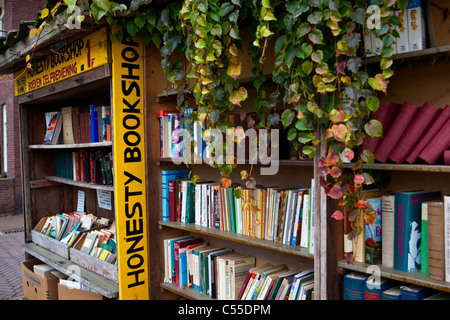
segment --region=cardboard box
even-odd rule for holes
[[[60,283],[58,283],[58,300],[102,300],[107,299],[98,293],[84,290],[74,287],[69,287]]]
[[[58,290],[57,286],[58,282],[58,277],[52,277],[48,279],[42,277],[38,275],[33,272],[34,265],[44,264],[40,260],[36,259],[32,259],[22,263],[22,273],[23,289],[24,297],[30,300],[58,300]]]
[[[33,266],[33,272],[37,275],[41,277],[46,279],[50,279],[54,277],[54,276],[52,273],[53,270],[55,270],[54,268],[46,264],[38,264]]]

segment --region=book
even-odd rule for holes
[[[159,110],[160,135],[160,146],[161,150],[160,155],[162,157],[169,157],[171,156],[170,151],[170,147],[171,145],[169,137],[169,116],[167,115],[171,114],[178,113],[178,111],[166,110]]]
[[[428,202],[422,202],[421,211],[421,230],[422,234],[421,245],[422,248],[421,253],[421,272],[425,274],[428,274]]]
[[[444,204],[444,226],[445,240],[444,247],[445,253],[444,251],[445,265],[445,280],[446,282],[450,282],[450,196],[446,194],[443,198]]]
[[[441,281],[445,281],[445,248],[444,205],[443,201],[431,201],[427,203],[428,215],[428,274],[430,278]]]
[[[405,102],[400,108],[394,119],[391,124],[388,131],[384,133],[384,137],[379,143],[375,151],[374,156],[377,161],[384,163],[387,161],[389,156],[394,149],[400,139],[404,133],[411,121],[419,110],[419,107],[408,102]]]
[[[412,284],[408,285],[404,285],[400,287],[401,293],[401,300],[421,300],[434,294],[436,294],[436,290],[416,285],[410,285]]]
[[[409,0],[407,8],[408,22],[408,31],[409,47],[409,51],[413,51],[422,50],[426,48],[426,33],[425,12],[422,0]]]
[[[382,198],[382,265],[386,267],[392,268],[394,264],[394,239],[395,211],[395,195],[383,195]]]
[[[229,295],[227,295],[227,299],[234,300],[239,296],[240,290],[243,285],[249,270],[255,266],[255,261],[256,261],[254,256],[244,256],[240,257],[229,258],[228,262],[230,270],[230,284]]]
[[[408,16],[406,11],[399,10],[395,10],[395,14],[399,19],[401,26],[396,28],[399,34],[399,38],[396,39],[397,53],[404,53],[409,51],[409,45],[408,24]]]
[[[47,112],[46,114],[45,112],[46,130],[43,142],[43,144],[50,145],[58,144],[60,140],[61,131],[62,123],[62,116],[61,112]]]
[[[268,275],[281,271],[283,271],[287,269],[287,265],[281,264],[283,265],[277,265],[270,269],[264,271],[261,276],[256,282],[254,291],[250,299],[253,300],[257,300],[264,285]]]
[[[426,146],[427,146],[437,133],[447,121],[450,117],[450,105],[447,105],[442,111],[432,125],[428,129],[423,136],[410,153],[406,159],[406,162],[413,164],[418,160],[419,155]]]
[[[379,277],[369,277],[365,283],[364,290],[364,300],[381,300],[381,293],[392,287],[397,283],[387,278]]]
[[[450,165],[450,150],[446,150],[445,152],[444,150],[444,162],[446,165]]]
[[[421,251],[420,243],[421,233],[421,203],[425,201],[437,200],[441,198],[441,193],[438,191],[433,192],[417,191],[409,192],[395,192],[395,218],[394,261],[394,269],[405,272],[416,271],[420,271],[420,267],[421,259],[420,255]]]
[[[218,298],[217,297],[217,267],[216,269],[217,263],[217,257],[223,255],[231,253],[234,250],[230,249],[225,249],[221,250],[215,251],[208,255],[210,274],[209,284],[210,290],[210,297],[214,299]],[[244,278],[244,284],[246,279],[248,278]]]
[[[389,159],[398,164],[403,163],[410,154],[419,141],[421,139],[432,123],[434,123],[437,118],[442,110],[438,107],[426,101],[423,106],[419,110],[399,140],[395,147],[389,155]]]
[[[450,148],[450,118],[449,118],[425,148],[421,152],[418,157],[423,160],[429,164],[435,164],[443,155],[445,151]]]
[[[289,292],[289,297],[288,295],[287,300],[297,300],[297,298],[301,284],[314,278],[314,270],[313,268],[305,270],[299,273],[294,276],[292,284],[291,289]]]
[[[377,220],[372,226],[366,222],[365,225],[365,262],[369,264],[381,264],[382,252],[382,197],[378,197],[376,198],[366,198],[366,200],[372,204],[375,211]]]
[[[90,105],[89,107],[90,121],[90,142],[95,143],[95,142],[99,142],[99,138],[98,115],[98,106],[96,105]]]
[[[398,112],[401,106],[400,104],[384,101],[380,101],[379,109],[374,113],[371,118],[380,122],[383,128],[383,132],[386,133],[388,130],[394,118]],[[359,158],[364,150],[368,150],[374,154],[379,142],[383,139],[380,137],[373,137],[366,135],[365,139],[359,150]]]
[[[247,297],[252,289],[253,285],[256,280],[264,270],[274,267],[270,264],[268,263],[264,264],[264,265],[252,268],[249,270],[247,276],[249,276],[248,280],[246,283],[244,280],[245,288],[241,288],[241,290],[238,296],[238,299],[243,300],[248,300]]]
[[[295,275],[301,272],[297,270],[285,270],[287,271],[282,271],[279,273],[273,275],[269,275],[269,277],[267,278],[273,279],[273,284],[271,288],[269,288],[269,290],[265,299],[268,300],[275,300],[279,292],[280,292],[281,295],[280,289],[282,291],[284,287],[287,283],[291,283],[292,285],[292,279],[293,281]],[[284,284],[282,289],[282,286],[283,282]]]
[[[186,246],[202,242],[204,241],[200,238],[189,238],[187,239],[179,240],[174,242],[174,255],[175,277],[175,282],[176,286],[181,288],[186,283],[182,282],[186,279],[187,282],[187,278],[182,277],[182,273],[187,276],[186,270],[187,270],[186,264],[186,260],[180,260],[180,249],[186,248]]]
[[[382,291],[381,296],[381,300],[401,300],[401,285],[397,285],[395,286],[390,288],[384,291]]]
[[[365,285],[369,275],[356,272],[352,272],[344,275],[344,289],[343,300],[364,300]]]
[[[78,120],[78,108],[68,106],[70,107],[65,107],[61,108],[62,120],[62,128],[63,144],[73,144],[77,143],[77,133],[78,129],[77,127],[78,123],[77,118]]]
[[[183,170],[164,170],[161,172],[162,176],[162,215],[163,221],[169,221],[169,197],[168,182],[169,180],[186,179],[190,176],[190,170],[186,169],[181,169]]]

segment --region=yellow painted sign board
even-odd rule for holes
[[[108,63],[108,39],[107,28],[103,28],[82,38],[67,44],[63,39],[56,45],[51,48],[49,54],[31,61],[32,69],[23,69],[14,73],[14,91],[16,96],[24,94],[44,87],[104,65]]]
[[[118,255],[119,285],[119,299],[124,300],[149,300],[148,244],[146,210],[146,197],[144,111],[144,43],[140,40],[131,40],[126,38],[121,41],[116,40],[112,43],[113,101],[114,135],[114,144],[115,200]]]

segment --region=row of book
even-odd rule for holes
[[[189,178],[190,170],[174,170],[170,171],[162,171],[163,221],[176,221],[184,223],[192,223],[200,226],[234,232],[245,235],[290,245],[308,248],[309,252],[313,253],[314,249],[314,188],[297,188],[259,187],[252,189],[233,186],[224,189],[220,183],[208,181],[196,181],[195,185]],[[310,186],[314,186],[313,180]]]
[[[182,289],[191,288],[201,295],[220,300],[308,300],[312,298],[314,287],[314,279],[313,268],[303,272],[296,270],[290,270],[283,264],[273,266],[270,262],[261,266],[256,266],[256,260],[254,256],[235,252],[231,249],[211,246],[201,238],[186,236],[164,240],[165,275],[164,282],[174,284]]]
[[[450,300],[450,293],[440,291],[422,286],[405,283],[381,277],[366,274],[359,272],[352,272],[344,275],[344,289],[343,296],[344,300]]]
[[[374,265],[378,264],[404,272],[418,271],[428,275],[431,279],[450,282],[450,196],[442,196],[440,191],[429,192],[423,191],[408,191],[410,192],[382,193],[367,193],[365,200],[372,204],[377,213],[377,222],[372,226],[366,223],[363,231],[353,242],[352,253],[355,261]],[[349,228],[344,233],[348,234]]]
[[[107,152],[99,150],[82,149],[75,151],[54,151],[55,175],[58,177],[64,178],[76,181],[87,182],[102,185],[114,185],[113,170],[113,161],[112,152]]]
[[[426,101],[421,108],[409,102],[402,104],[381,101],[379,109],[372,115],[372,119],[378,120],[383,125],[383,138],[373,137],[367,136],[360,150],[369,150],[374,154],[375,160],[384,163],[391,161],[398,164],[407,163],[411,164],[420,163],[434,164],[441,163],[450,164],[450,107],[448,104],[445,108],[441,108]]]
[[[424,1],[418,0],[409,0],[407,10],[403,12],[399,10],[395,11],[395,15],[399,18],[401,25],[400,27],[395,27],[399,35],[394,44],[393,45],[394,53],[402,53],[421,50],[425,49],[427,45],[426,22],[424,7]],[[381,51],[383,47],[383,41],[375,36],[373,32],[370,32],[371,29],[365,28],[364,33],[364,42],[365,50],[368,56],[377,55],[381,55]]]
[[[62,107],[60,111],[49,112],[45,113],[46,131],[43,144],[67,144],[90,143],[102,142],[107,141],[111,141],[111,106],[91,105],[87,108],[67,106],[68,107]]]
[[[74,212],[70,213],[63,213],[43,218],[44,220],[42,228],[39,232],[60,242],[67,245],[71,245],[79,233],[90,229],[96,226],[104,226],[108,224],[110,220],[103,218],[99,218],[91,214],[87,214],[83,212]]]

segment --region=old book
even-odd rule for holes
[[[384,137],[378,145],[376,150],[374,154],[375,159],[381,163],[385,163],[393,150],[404,133],[411,121],[419,110],[419,107],[415,105],[408,102],[405,102],[400,109],[397,114],[390,126],[389,130],[385,133]]]
[[[403,163],[423,136],[430,126],[437,118],[442,110],[438,107],[428,102],[426,102],[419,110],[405,131],[395,147],[389,155],[389,159],[398,164]]]
[[[412,164],[416,162],[422,150],[426,147],[447,121],[450,117],[450,105],[447,105],[442,111],[437,118],[431,125],[427,131],[425,132],[423,136],[410,153],[406,159],[406,162]]]
[[[445,151],[450,148],[450,117],[443,126],[435,136],[430,142],[422,151],[419,155],[419,158],[423,160],[429,164],[435,164],[443,155]]]
[[[428,273],[430,278],[437,280],[444,281],[445,279],[445,251],[444,244],[445,240],[444,229],[444,205],[443,201],[432,201],[427,203],[428,211]]]

